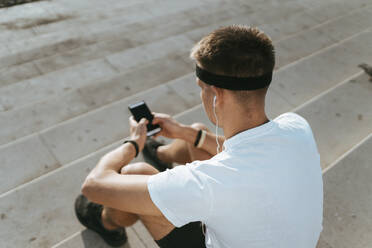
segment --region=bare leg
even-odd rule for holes
[[[209,159],[213,156],[204,150],[194,147],[194,145],[186,142],[185,140],[175,139],[171,144],[158,147],[158,155],[159,159],[167,163],[171,162],[175,162],[179,164],[184,164],[189,163],[195,160],[204,160]],[[195,123],[190,126],[196,128],[205,130],[208,132],[210,132],[208,128],[204,124],[200,123]]]
[[[140,216],[140,218],[142,222],[153,238],[155,240],[159,240],[163,238],[172,231],[175,227],[175,226],[168,221],[165,217],[161,216],[162,217],[154,216]]]
[[[139,218],[138,215],[130,213],[125,212],[108,207],[104,207],[102,214],[102,223],[104,227],[110,230],[115,229],[121,227],[125,227],[133,225]],[[149,175],[156,174],[160,172],[150,165],[143,163],[134,163],[126,166],[121,169],[121,174],[138,174]]]
[[[167,163],[172,163],[174,162],[180,164],[185,164],[189,162],[191,160],[188,148],[187,149],[187,144],[184,140],[176,139],[170,144],[158,147],[157,152],[158,158],[162,161],[163,161]]]
[[[164,237],[169,233],[175,228],[165,217],[147,216],[141,216],[134,214],[125,212],[111,208],[105,207],[102,213],[102,222],[105,228],[110,229],[108,230],[116,229],[120,227],[127,227],[133,225],[138,219],[142,219],[141,220],[155,240],[158,240]],[[159,173],[155,168],[150,165],[146,163],[134,163],[128,165],[124,167],[121,173],[124,174],[144,174],[149,175]]]

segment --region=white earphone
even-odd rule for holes
[[[216,136],[217,150],[217,154],[219,151],[220,146],[217,136],[218,138],[218,120],[215,110],[216,100],[216,96],[214,96],[213,103],[213,110],[216,121]],[[202,231],[205,236],[205,228],[202,222],[201,226],[202,224]]]
[[[218,120],[215,109],[216,101],[216,96],[214,96],[213,105],[213,110],[216,121],[216,137],[217,149],[217,153],[219,152],[220,146],[218,139]]]

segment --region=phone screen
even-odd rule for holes
[[[137,103],[129,105],[128,107],[130,111],[134,117],[134,119],[138,122],[143,118],[147,118],[145,119],[149,120],[149,124],[147,124],[147,136],[151,136],[161,131],[161,129],[159,125],[154,125],[152,124],[153,116],[151,113],[151,112],[144,101],[142,101]]]

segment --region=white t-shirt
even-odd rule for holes
[[[263,125],[242,132],[224,141],[224,150],[209,160],[201,161],[195,161],[184,166],[179,166],[152,176],[148,179],[148,189],[153,202],[173,225],[179,227],[194,221],[202,221],[206,226],[206,246],[216,248],[245,248],[315,248],[322,228],[323,198],[323,187],[319,153],[310,127],[304,118],[294,113],[285,113]]]

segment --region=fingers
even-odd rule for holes
[[[142,118],[139,123],[140,124],[147,124],[148,122],[149,121],[145,118]]]
[[[157,125],[155,124],[160,124],[162,121],[159,119],[155,117],[154,116],[154,120],[153,118],[152,124]]]
[[[163,119],[158,116],[153,115],[155,116],[154,117],[152,121],[152,122],[154,125],[162,123],[163,120],[161,120]]]
[[[135,126],[137,123],[133,116],[130,116],[129,118],[129,122],[131,126]]]
[[[152,112],[153,116],[156,118],[170,118],[170,115],[162,113]]]
[[[152,123],[155,124],[160,124],[162,123],[167,119],[171,118],[171,116],[163,113],[159,113],[153,112],[152,113],[154,117]]]
[[[154,112],[151,112],[153,116],[152,124],[153,123],[154,124],[158,124],[159,122],[159,114]]]
[[[129,119],[130,125],[133,126],[137,126],[139,124],[148,124],[148,120],[145,118],[143,118],[139,121],[141,122],[137,122],[132,115],[131,117],[130,115]]]

